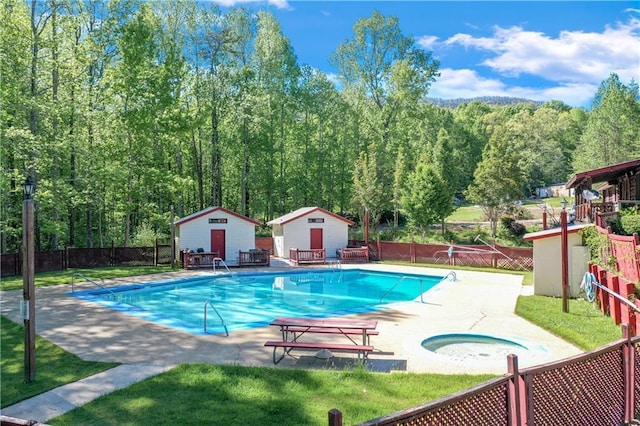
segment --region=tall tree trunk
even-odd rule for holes
[[[242,134],[243,146],[242,173],[241,180],[241,210],[242,214],[246,216],[248,215],[249,199],[248,181],[249,167],[249,144],[248,125],[247,120],[245,117],[243,120]]]
[[[211,171],[212,175],[211,190],[211,206],[222,206],[222,161],[220,152],[219,129],[219,112],[217,107],[214,102],[211,113]]]
[[[59,215],[59,209],[58,205],[60,200],[58,187],[60,178],[60,172],[58,146],[59,128],[58,112],[59,110],[58,93],[59,85],[58,40],[57,3],[53,0],[51,4],[52,9],[51,13],[52,61],[52,69],[51,73],[52,83],[52,132],[51,136],[52,148],[52,181],[54,202],[52,208],[52,216],[53,222],[57,224],[60,220]],[[59,235],[57,230],[50,235],[50,248],[57,251],[59,243]]]

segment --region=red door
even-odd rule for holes
[[[322,249],[323,247],[323,229],[321,228],[313,228],[311,229],[310,230],[310,249]]]
[[[211,252],[219,252],[219,257],[225,260],[225,230],[215,229],[211,229]]]

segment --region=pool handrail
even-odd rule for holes
[[[400,278],[394,285],[381,296],[379,302],[381,304],[385,296],[388,294],[400,284],[405,279],[409,277],[405,275]],[[419,279],[420,283],[420,299],[421,303],[425,303],[423,299],[424,288],[422,279]]]
[[[112,294],[115,300],[116,296],[116,293],[111,290],[107,287],[95,281],[80,273],[74,273],[72,276],[72,293],[74,293],[74,289],[75,279],[76,277],[80,277],[102,289]]]
[[[222,264],[228,273],[232,273],[231,272],[226,264],[223,259],[219,257],[215,257],[214,259],[213,257],[213,270],[215,273],[216,267],[216,263],[218,263]]]
[[[227,338],[229,335],[228,329],[227,327],[224,321],[224,320],[211,300],[207,300],[204,305],[204,318],[203,325],[204,333],[207,333],[207,305],[211,306],[216,314],[220,320],[225,330],[226,336]]]
[[[402,276],[394,285],[381,296],[379,303],[381,304],[385,296],[398,286],[408,276]],[[457,277],[454,271],[450,271],[441,279],[440,283],[449,277],[451,277],[453,282],[457,281]],[[424,290],[423,281],[420,277],[420,299],[421,303],[425,303],[423,299]]]

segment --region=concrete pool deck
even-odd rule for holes
[[[100,395],[166,370],[181,363],[208,363],[274,367],[271,348],[264,347],[264,342],[279,338],[279,332],[273,326],[234,332],[227,337],[223,334],[196,336],[137,318],[67,295],[72,290],[70,285],[36,288],[36,330],[37,334],[85,360],[117,362],[125,365],[91,378],[59,388],[22,403],[2,409],[2,415],[38,420],[44,422]],[[379,335],[372,338],[372,345],[382,353],[369,356],[368,367],[375,371],[397,371],[451,374],[507,373],[507,359],[493,361],[484,359],[461,361],[427,351],[420,344],[426,337],[446,333],[479,333],[542,345],[545,349],[532,351],[532,357],[519,357],[519,368],[547,363],[581,353],[579,349],[514,314],[517,297],[531,287],[522,286],[522,277],[517,275],[456,270],[456,282],[446,281],[424,294],[423,300],[392,304],[387,310],[354,315],[363,319],[377,320]],[[313,352],[295,351],[285,358],[274,368],[339,368],[353,359],[345,354],[325,361],[315,358]],[[407,273],[444,275],[450,270],[376,264],[344,265],[344,269],[350,268]],[[0,313],[21,324],[19,308],[22,290],[2,292]],[[211,273],[206,271],[178,271],[164,274],[106,281],[104,285],[122,285],[126,283],[152,281]],[[86,290],[93,286],[88,283],[79,283],[75,288]],[[139,372],[137,377],[131,376],[131,369]],[[280,267],[272,266],[268,271],[275,271]]]

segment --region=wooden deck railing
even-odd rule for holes
[[[296,264],[304,264],[321,263],[325,263],[326,259],[326,249],[308,249],[302,250],[294,248],[290,248],[289,255],[289,259]]]
[[[243,251],[239,251],[239,266],[270,266],[270,254],[269,250],[261,250],[257,249],[255,250]]]
[[[209,267],[207,268],[212,268],[214,263],[214,259],[220,257],[220,253],[216,251],[217,252],[183,252],[183,265],[185,269],[200,268]]]
[[[341,248],[339,251],[339,258],[342,263],[354,263],[369,262],[369,251],[368,247],[357,247],[355,248],[349,247],[347,248]]]

